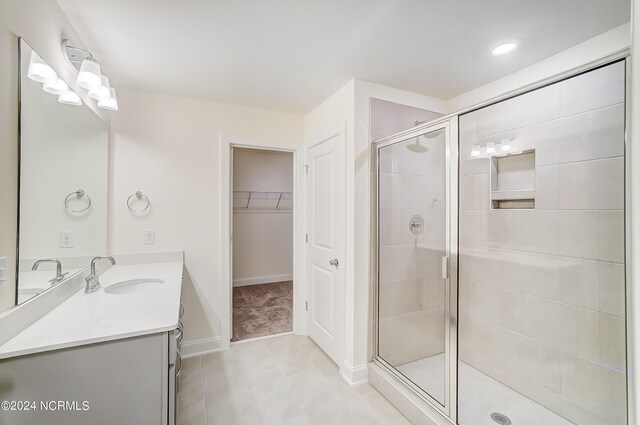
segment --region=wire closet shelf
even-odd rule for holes
[[[292,192],[280,191],[242,191],[238,190],[233,192],[233,200],[234,212],[288,212],[292,211],[293,201]]]

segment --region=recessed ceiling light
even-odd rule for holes
[[[497,56],[501,56],[512,52],[517,48],[517,44],[513,42],[508,42],[510,43],[505,43],[500,45],[496,47],[492,50],[492,55]]]

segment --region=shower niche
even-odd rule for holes
[[[532,149],[518,153],[501,156],[494,156],[490,158],[491,209],[535,209],[535,150]]]

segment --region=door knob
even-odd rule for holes
[[[338,259],[332,259],[334,260],[330,260],[329,263],[331,265],[337,267],[339,266],[339,262]]]

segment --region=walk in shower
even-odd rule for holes
[[[478,109],[417,127],[374,143],[375,246],[374,319],[375,336],[374,363],[405,388],[450,421],[463,425],[627,425],[626,299],[625,276],[625,177],[626,61],[620,60]]]

